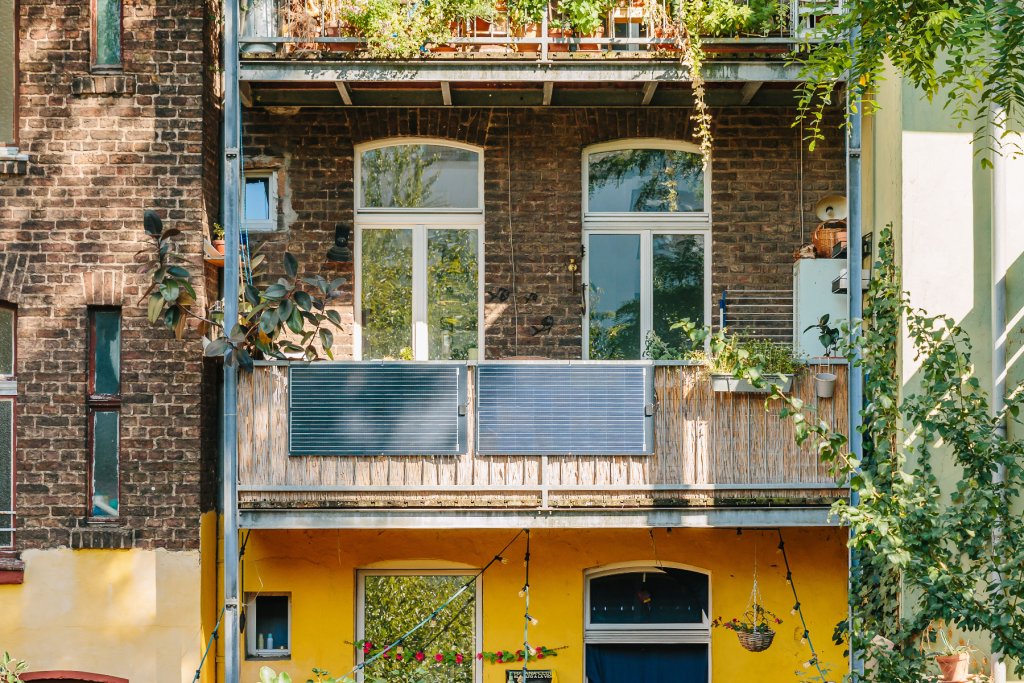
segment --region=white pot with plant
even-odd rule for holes
[[[840,340],[840,331],[829,324],[830,314],[823,314],[818,322],[805,328],[804,333],[816,328],[819,333],[819,341],[824,348],[824,354],[826,358],[833,358]],[[818,398],[824,399],[833,398],[837,380],[837,376],[834,372],[822,371],[815,373],[813,380],[815,393]]]

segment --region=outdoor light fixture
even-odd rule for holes
[[[350,231],[349,225],[341,224],[337,224],[335,231],[334,245],[329,248],[326,258],[327,262],[345,263],[349,263],[353,261],[353,253],[349,245]]]

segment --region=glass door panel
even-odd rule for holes
[[[685,349],[690,344],[680,330],[670,330],[673,324],[685,318],[692,321],[699,326],[704,324],[705,294],[704,236],[692,234],[654,234],[652,240],[652,281],[653,332],[666,344],[673,349]]]
[[[611,359],[640,359],[641,353],[641,236],[637,234],[592,234],[589,239],[588,258],[589,288],[589,358],[598,360]]]
[[[413,229],[373,228],[361,231],[361,265],[362,357],[366,359],[412,360],[413,356],[412,322],[413,318]]]
[[[432,360],[465,360],[475,353],[478,343],[478,280],[479,266],[477,230],[459,229],[428,229],[427,234],[427,267],[426,278],[427,302],[428,358]]]

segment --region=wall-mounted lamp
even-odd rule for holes
[[[334,244],[328,249],[326,259],[329,262],[344,263],[349,263],[353,261],[353,253],[349,245],[350,234],[350,227],[344,224],[337,224],[335,232]]]

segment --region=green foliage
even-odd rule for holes
[[[751,633],[771,633],[775,631],[775,626],[782,624],[782,620],[773,612],[759,603],[756,602],[749,606],[740,617],[735,617],[731,619],[717,618],[712,622],[712,626],[719,627],[738,632]]]
[[[416,56],[430,43],[446,43],[451,36],[450,24],[454,18],[449,2],[446,13],[446,4],[441,2],[423,2],[409,3],[402,0],[354,0],[342,6],[341,17],[357,30],[358,34],[365,38],[370,56],[377,58],[408,58]]]
[[[509,20],[514,28],[522,28],[529,24],[538,24],[542,22],[544,15],[548,9],[548,0],[509,0],[507,4],[507,9]]]
[[[501,664],[527,661],[529,659],[543,659],[559,655],[557,650],[543,646],[537,646],[528,653],[521,649],[514,650],[508,649],[493,651],[486,651],[478,654],[478,658],[490,664]]]
[[[1015,662],[1018,674],[1024,670],[1024,610],[1024,522],[1019,515],[1024,477],[1024,443],[1008,440],[999,425],[1018,416],[1024,392],[1017,386],[996,415],[973,367],[970,339],[951,317],[929,315],[910,306],[900,284],[890,229],[881,230],[861,330],[843,326],[839,348],[853,366],[864,371],[863,453],[849,453],[846,437],[833,431],[798,399],[774,391],[770,399],[782,401],[782,416],[793,421],[799,441],[811,441],[837,481],[850,487],[854,496],[833,505],[833,512],[851,531],[851,548],[857,560],[851,571],[851,612],[850,647],[864,657],[864,672],[855,674],[855,680],[876,683],[918,683],[932,672],[928,649],[930,626],[940,620],[960,631],[981,633],[989,638],[993,649]],[[898,343],[905,328],[920,366],[918,388],[900,386]],[[941,484],[935,472],[936,460],[953,474],[951,483]],[[757,373],[759,368],[743,364],[740,374]],[[1006,474],[1001,480],[992,476],[1000,467]]]
[[[892,68],[930,99],[942,101],[959,124],[974,124],[976,135],[992,144],[1007,141],[988,139],[986,127],[989,106],[1004,108],[1008,130],[1019,134],[1024,92],[1024,3],[1010,2],[923,0],[820,0],[823,15],[841,7],[842,11],[821,21],[817,34],[821,41],[808,47],[802,75],[800,117],[810,125],[810,146],[822,138],[822,116],[839,82],[847,84],[853,109],[869,113],[877,107],[873,95],[887,70]],[[850,43],[851,32],[857,37]]]
[[[239,305],[239,320],[229,335],[224,334],[223,317],[220,313],[205,317],[191,311],[196,301],[187,259],[178,253],[173,239],[183,234],[178,229],[167,229],[155,238],[155,249],[139,251],[145,259],[139,270],[150,275],[151,284],[144,294],[149,322],[163,325],[180,339],[184,336],[187,320],[192,317],[202,328],[220,333],[204,350],[206,356],[224,356],[227,363],[237,363],[245,369],[251,368],[254,359],[281,359],[297,356],[310,360],[319,359],[321,349],[328,358],[332,358],[333,334],[330,327],[341,329],[341,315],[326,306],[340,296],[344,278],[328,281],[320,275],[299,278],[299,264],[294,255],[286,252],[283,261],[284,276],[262,288],[246,283],[242,283]],[[252,270],[258,271],[264,259],[258,254],[252,258]]]
[[[819,341],[823,347],[825,356],[830,357],[836,352],[840,339],[840,333],[839,329],[830,325],[830,315],[826,313],[822,315],[818,322],[805,328],[804,333],[816,328],[819,333]]]
[[[744,338],[740,335],[730,334],[726,331],[712,332],[710,327],[699,327],[690,320],[683,320],[672,324],[672,330],[681,330],[689,341],[689,350],[678,352],[684,359],[704,362],[710,374],[728,374],[747,379],[764,381],[762,377],[794,374],[802,367],[790,345],[763,339]]]
[[[751,0],[747,2],[734,2],[730,0],[707,0],[703,13],[699,20],[699,27],[702,34],[708,36],[734,36],[746,34],[766,35],[779,31],[786,25],[789,12],[789,3],[784,4],[778,0]]]
[[[607,15],[613,4],[612,0],[559,0],[558,7],[559,12],[565,17],[569,27],[576,33],[582,35],[591,35],[604,25]]]
[[[278,673],[268,666],[262,666],[259,671],[259,679],[258,683],[291,683],[291,676],[285,672]]]
[[[4,651],[2,657],[0,657],[0,683],[21,683],[22,680],[20,674],[27,670],[28,666],[26,662],[22,660],[13,659],[8,652]]]

